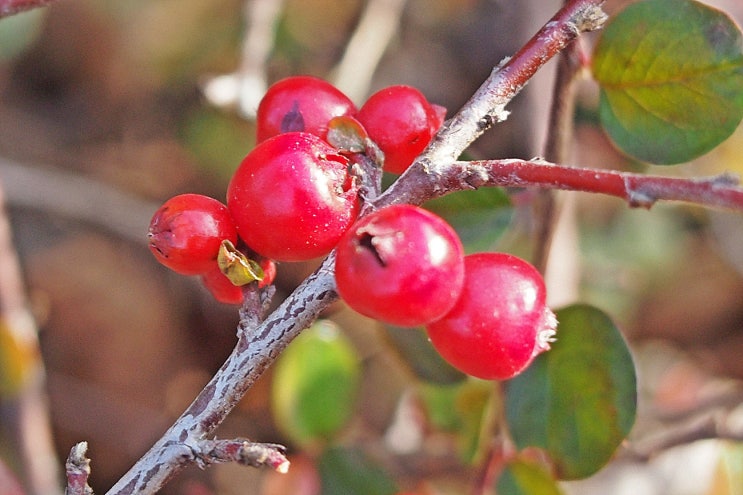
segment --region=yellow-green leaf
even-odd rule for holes
[[[353,413],[360,376],[359,360],[355,350],[339,329],[332,322],[321,320],[302,332],[287,348],[277,361],[272,387],[272,407],[277,425],[292,441],[302,445],[306,445],[330,439],[343,428]]]
[[[630,5],[607,24],[594,52],[593,73],[600,86],[600,116],[602,124],[612,140],[621,150],[643,161],[660,164],[673,164],[690,160],[714,148],[733,133],[743,117],[743,42],[740,29],[725,13],[692,0],[646,0]]]

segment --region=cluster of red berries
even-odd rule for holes
[[[222,302],[240,304],[243,298],[242,285],[253,282],[262,286],[273,282],[276,261],[303,261],[324,256],[337,247],[336,278],[339,295],[355,310],[384,322],[406,327],[425,326],[435,347],[452,364],[466,373],[486,379],[507,379],[519,372],[540,352],[548,348],[556,323],[545,303],[545,288],[540,274],[527,263],[510,255],[493,253],[465,256],[458,236],[444,220],[426,210],[410,205],[393,205],[359,218],[361,188],[353,166],[359,150],[346,149],[329,136],[331,130],[346,126],[375,146],[375,157],[387,172],[402,173],[429,143],[444,121],[445,109],[429,103],[419,91],[409,86],[392,86],[375,93],[358,109],[342,92],[323,80],[300,75],[281,80],[270,88],[257,108],[257,146],[241,161],[228,186],[226,204],[204,196],[188,194],[169,199],[154,215],[149,230],[150,249],[160,262],[179,273],[200,276],[206,287]]]
[[[302,261],[326,255],[334,248],[341,236],[356,219],[359,209],[359,184],[350,171],[351,161],[348,154],[330,145],[326,140],[331,120],[344,117],[357,125],[385,156],[384,167],[391,172],[401,173],[425,147],[443,122],[445,109],[429,103],[419,91],[409,86],[393,86],[376,93],[358,110],[347,96],[326,81],[307,76],[285,78],[271,86],[262,100],[257,113],[257,145],[244,159],[235,172],[228,186],[226,205],[214,199],[196,194],[179,195],[169,200],[153,215],[149,231],[149,247],[162,264],[181,274],[198,275],[218,301],[239,305],[243,299],[241,286],[257,279],[261,285],[271,284],[275,271],[274,261]]]
[[[546,289],[540,273],[526,261],[506,253],[483,253],[464,255],[461,242],[451,226],[435,214],[413,205],[392,205],[364,216],[345,233],[338,244],[335,275],[339,294],[351,308],[365,315],[394,325],[406,327],[424,326],[433,345],[446,361],[467,374],[485,379],[506,380],[523,371],[538,354],[548,349],[557,325],[554,315],[546,305]]]

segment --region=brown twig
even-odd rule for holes
[[[219,440],[202,440],[198,445],[199,450],[195,455],[198,463],[202,468],[215,463],[226,463],[230,462],[253,467],[269,467],[280,473],[287,473],[290,464],[286,456],[286,450],[284,446],[276,444],[255,442],[245,439],[237,439]]]
[[[547,136],[544,153],[545,159],[555,163],[565,163],[569,160],[570,147],[573,137],[573,124],[575,101],[576,83],[582,67],[580,43],[572,43],[559,55],[553,90],[552,101],[548,123]],[[532,262],[542,273],[546,271],[553,234],[555,233],[556,221],[560,214],[558,201],[553,190],[541,190],[535,199],[533,206],[535,231],[535,246]]]
[[[87,449],[87,442],[81,442],[72,447],[66,462],[66,467],[67,487],[65,491],[65,495],[92,495],[93,491],[88,484],[90,473],[90,460],[86,457]]]

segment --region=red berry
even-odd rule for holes
[[[172,198],[164,203],[154,214],[150,223],[148,234],[149,248],[160,263],[181,274],[188,275],[202,274],[216,265],[216,258],[221,242],[226,239],[234,243],[237,239],[236,227],[225,205],[215,199],[197,194],[183,194]]]
[[[434,135],[442,124],[445,111],[442,107],[430,104],[421,92],[410,86],[399,85],[385,88],[372,95],[359,110],[357,118],[365,128],[369,136],[385,154],[384,170],[398,174],[404,172],[429,143]]]
[[[449,311],[456,301],[464,281],[463,247],[456,233],[443,219],[421,208],[410,205],[393,205],[374,212],[364,217],[349,229],[338,244],[335,275],[339,294],[350,307],[362,314],[398,326],[411,327],[425,324],[441,317]]]
[[[556,322],[554,315],[545,305],[546,291],[542,276],[532,265],[512,255],[501,253],[482,253],[465,256],[465,276],[464,287],[454,308],[445,316],[427,326],[428,334],[435,348],[450,364],[466,373],[479,378],[504,380],[512,377],[524,370],[536,355],[549,348],[549,343],[555,332]]]
[[[261,100],[257,112],[257,141],[262,142],[270,137],[284,132],[303,131],[325,138],[328,121],[335,116],[350,115],[356,113],[356,107],[346,95],[326,81],[310,76],[294,76],[280,80],[272,85]]]
[[[222,273],[215,262],[212,269],[201,275],[201,281],[217,301],[226,304],[241,305],[243,302],[243,291],[242,287],[236,286]]]
[[[252,250],[261,255],[279,261],[303,261],[328,254],[336,245],[341,236],[354,221],[358,212],[358,186],[348,171],[349,160],[319,137],[308,133],[292,132],[278,135],[261,143],[246,156],[236,171],[228,187],[227,204],[241,237]]]
[[[243,288],[239,286],[235,286],[221,271],[216,263],[211,269],[201,275],[201,281],[214,297],[217,301],[227,304],[239,305],[243,303]],[[258,261],[264,272],[264,277],[258,284],[258,288],[262,288],[273,283],[276,275],[276,265],[271,259],[263,258]]]

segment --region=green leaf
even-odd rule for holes
[[[636,415],[636,377],[632,358],[623,337],[608,316],[598,309],[585,305],[574,305],[556,312],[559,323],[557,338],[551,350],[540,355],[526,371],[509,382],[506,397],[506,415],[514,441],[519,448],[531,446],[544,449],[550,455],[560,479],[579,479],[595,473],[609,461],[616,449],[629,433]]]
[[[508,194],[501,188],[483,188],[476,190],[451,194],[426,202],[425,207],[441,216],[454,227],[461,239],[467,252],[476,252],[490,250],[494,244],[510,224],[513,216],[513,210]]]
[[[498,479],[496,492],[500,495],[561,495],[562,493],[554,479],[541,467],[533,463],[520,460],[516,460],[508,463]]]
[[[397,492],[397,487],[385,471],[358,450],[347,448],[333,448],[325,451],[319,461],[318,466],[322,482],[322,495],[391,495]]]
[[[613,141],[621,150],[643,161],[660,164],[673,164],[690,160],[712,149],[732,134],[743,117],[743,43],[740,30],[725,13],[691,0],[647,0],[630,5],[607,24],[595,49],[592,73],[601,86],[599,109],[602,124]]]
[[[336,326],[328,321],[319,321],[304,331],[287,348],[277,361],[272,386],[272,405],[277,426],[295,442],[304,445],[332,438],[347,422],[353,413],[360,376],[359,359],[354,349]]]
[[[457,451],[463,461],[470,463],[476,463],[485,449],[489,448],[493,432],[491,430],[492,424],[490,420],[494,410],[501,410],[496,404],[500,399],[499,395],[494,394],[495,389],[492,382],[478,379],[470,379],[456,385],[421,384],[420,395],[424,403],[426,416],[435,428],[456,434]]]

